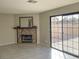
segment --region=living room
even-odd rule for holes
[[[25,0],[27,1],[23,0],[19,1],[20,0],[13,1],[15,0],[3,0],[1,1],[0,2],[0,10],[1,8],[0,13],[0,59],[78,59],[79,57],[79,43],[78,44],[74,44],[71,42],[72,47],[73,45],[77,46],[78,45],[77,49],[75,50],[78,54],[74,54],[76,53],[74,52],[75,51],[71,49],[68,51],[72,51],[71,52],[65,51],[63,49],[64,47],[63,45],[62,48],[61,46],[62,50],[58,48],[61,48],[59,47],[57,48],[55,48],[55,47],[52,43],[54,42],[50,41],[56,38],[53,38],[51,40],[51,34],[52,30],[51,29],[51,25],[50,25],[52,20],[51,20],[52,18],[50,17],[60,16],[71,15],[77,14],[77,18],[79,13],[78,10],[79,12],[79,0],[66,0],[68,1],[60,0],[53,0],[55,1],[48,0],[44,1],[46,0],[39,0],[41,1],[36,0],[32,1],[33,0]],[[62,30],[60,31],[64,31],[63,29],[61,28]],[[62,46],[63,44],[65,42],[62,42]],[[78,38],[79,37],[79,36],[75,36]],[[79,40],[79,39],[76,41],[79,42]],[[70,42],[69,40],[67,43],[67,45],[69,41],[70,44]],[[61,37],[63,38],[63,34]],[[63,22],[62,25],[63,25],[64,22],[62,21]],[[65,25],[63,26],[62,27],[66,26]],[[78,32],[77,29],[76,32]],[[58,28],[57,31],[59,30]],[[58,36],[57,32],[56,33]],[[73,31],[72,34],[74,33]],[[75,53],[70,53],[73,52]],[[29,2],[30,1],[32,2]],[[73,29],[73,26],[72,27]],[[55,30],[56,32],[56,29]],[[70,31],[69,32],[70,34]],[[62,51],[64,52],[61,52]]]

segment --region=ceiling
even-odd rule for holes
[[[39,2],[37,3],[33,3],[35,4],[31,3],[27,3],[27,0],[0,0],[0,13],[4,13],[13,14],[19,14],[32,13],[38,13],[46,11],[57,8],[68,5],[79,2],[79,0],[35,0]]]

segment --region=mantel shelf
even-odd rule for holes
[[[37,29],[37,26],[33,26],[31,27],[14,27],[14,29],[33,29],[33,28]]]

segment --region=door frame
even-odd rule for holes
[[[50,26],[50,47],[57,50],[68,54],[79,58],[79,54],[78,56],[73,54],[66,51],[63,51],[63,16],[76,14],[79,14],[79,12],[71,12],[73,13],[68,13],[64,14],[54,15],[49,17],[50,21],[49,24],[50,24],[49,28]],[[57,49],[53,47],[52,46],[52,39],[51,34],[52,36],[51,29],[51,17],[55,17],[56,16],[62,16],[62,50]],[[78,35],[79,37],[79,32]],[[77,45],[79,46],[79,44]],[[78,48],[79,48],[79,47],[78,47]]]

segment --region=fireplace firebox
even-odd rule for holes
[[[21,39],[22,43],[32,43],[32,35],[21,35]]]

